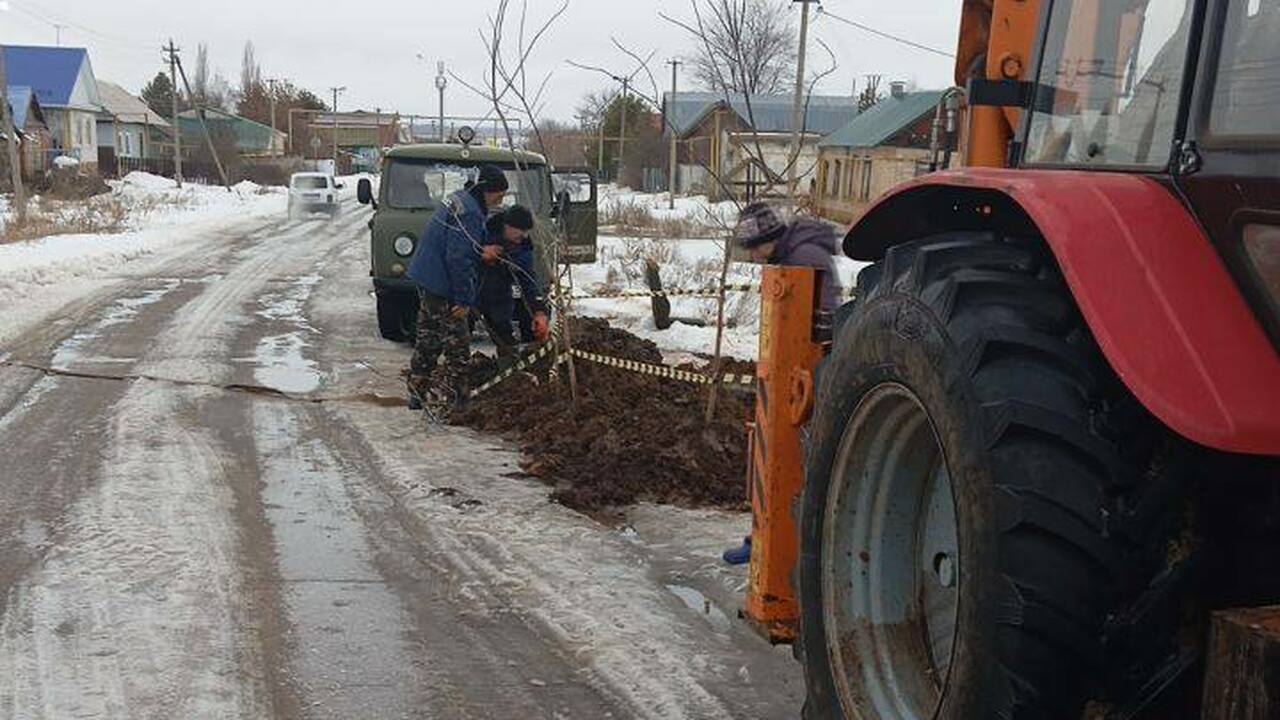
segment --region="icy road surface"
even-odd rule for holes
[[[746,532],[749,519],[740,514],[641,507],[609,523],[590,519],[548,502],[546,488],[518,476],[516,455],[500,441],[459,429],[431,428],[397,404],[408,349],[378,339],[368,281],[366,211],[349,203],[338,221],[285,221],[281,196],[223,217],[171,228],[108,262],[77,263],[68,240],[55,270],[0,276],[10,302],[0,312],[0,611],[0,719],[129,718],[794,718],[799,712],[802,680],[788,649],[768,647],[736,617],[746,573],[720,565],[717,553]],[[275,388],[299,400],[246,391],[244,387]]]

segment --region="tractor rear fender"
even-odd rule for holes
[[[1076,302],[1112,368],[1145,407],[1169,427],[1190,440],[1223,451],[1280,456],[1280,358],[1197,220],[1170,190],[1149,177],[1117,173],[969,168],[924,176],[903,185],[881,198],[847,233],[843,251],[856,260],[877,261],[891,245],[945,231],[994,229],[1008,235],[1042,236],[1052,250]]]

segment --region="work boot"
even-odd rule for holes
[[[722,556],[724,562],[730,565],[742,565],[750,562],[752,547],[752,541],[750,535],[744,538],[742,545],[725,551]]]
[[[437,388],[433,387],[426,391],[422,397],[422,407],[424,414],[429,422],[437,424],[443,423],[447,416],[449,405],[448,397]]]
[[[408,409],[412,411],[422,410],[424,406],[424,401],[430,386],[430,382],[428,376],[424,376],[409,374],[406,379],[408,402]]]

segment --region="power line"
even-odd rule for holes
[[[92,28],[53,15],[26,0],[20,3],[11,0],[10,7],[37,21],[54,29],[58,40],[61,45],[61,31],[65,29],[73,29],[87,36],[94,38],[96,42],[114,46],[117,51],[127,50],[132,52],[152,54],[150,50],[144,50],[147,46],[117,37],[105,34]]]
[[[955,59],[955,54],[916,42],[837,15],[828,10],[823,6],[819,6],[818,14],[824,16],[880,37],[917,49],[945,57]]]

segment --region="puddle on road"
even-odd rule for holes
[[[284,334],[264,337],[258,343],[251,361],[254,365],[254,379],[259,384],[285,393],[302,394],[313,392],[322,385],[322,376],[315,362],[307,357],[304,351],[310,347],[306,336],[315,333],[305,315],[305,309],[314,288],[323,279],[318,275],[305,275],[288,280],[288,285],[283,291],[267,295],[259,301],[260,307],[256,314],[263,319],[292,326],[297,329]]]
[[[375,551],[348,494],[349,472],[321,439],[308,439],[308,428],[301,423],[298,407],[272,403],[253,403],[254,438],[260,454],[263,506],[271,527],[277,566],[286,588],[284,597],[295,644],[289,667],[315,707],[326,709],[319,717],[364,717],[375,707],[379,717],[408,717],[414,693],[405,691],[420,683],[405,632],[410,623],[397,597],[373,565]]]
[[[265,337],[259,341],[253,359],[255,381],[259,384],[285,393],[296,394],[311,393],[321,386],[321,375],[314,361],[307,358],[303,352],[308,346],[300,330],[283,335]]]
[[[51,362],[52,367],[62,369],[69,368],[72,363],[88,359],[84,357],[84,346],[100,337],[104,331],[114,326],[122,325],[135,319],[141,310],[147,306],[157,303],[181,284],[180,280],[173,279],[165,282],[162,287],[145,292],[140,295],[122,298],[114,302],[99,321],[76,333],[58,345],[54,352]]]
[[[671,592],[693,611],[706,619],[715,630],[727,633],[732,629],[732,623],[728,616],[713,603],[701,592],[691,587],[673,584],[668,584],[663,586]]]
[[[305,306],[309,299],[312,291],[323,279],[320,275],[313,274],[292,278],[289,282],[289,289],[283,293],[265,296],[260,302],[261,307],[256,314],[260,317],[269,320],[286,321],[305,327],[309,327],[305,312]]]

